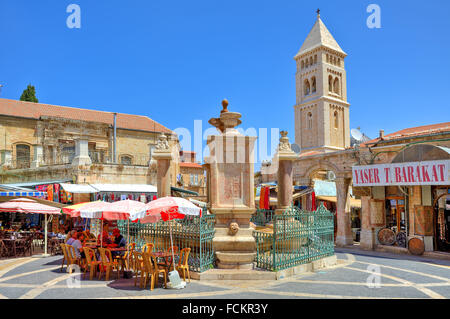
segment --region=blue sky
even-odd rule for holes
[[[316,20],[316,9],[320,7],[322,19],[340,45],[349,55],[346,60],[351,128],[358,127],[373,139],[382,128],[389,133],[403,128],[450,121],[448,100],[450,61],[450,0],[413,1],[363,0],[345,1],[267,1],[261,0],[193,1],[41,0],[0,0],[0,84],[4,84],[0,97],[18,100],[27,83],[35,84],[39,101],[45,103],[109,111],[146,115],[172,129],[183,127],[193,130],[194,120],[203,120],[203,129],[208,128],[208,118],[219,116],[221,99],[226,98],[230,101],[229,109],[243,113],[243,127],[288,129],[290,138],[294,142],[295,64],[293,59]],[[368,29],[366,6],[376,2],[381,8],[381,29]],[[81,7],[81,29],[68,29],[66,7],[73,2]]]

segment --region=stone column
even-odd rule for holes
[[[75,142],[75,156],[72,162],[72,165],[76,166],[85,165],[91,165],[92,163],[91,159],[89,156],[88,139],[77,139]]]
[[[173,159],[171,150],[166,136],[163,134],[159,137],[159,141],[153,154],[153,158],[157,161],[157,186],[158,198],[166,197],[171,195],[171,179],[170,168],[172,159]]]
[[[349,199],[349,187],[351,180],[350,178],[338,177],[340,178],[336,178],[337,202],[337,228],[336,245],[338,246],[353,245],[353,238],[351,228],[351,221]]]
[[[298,155],[292,151],[291,146],[289,142],[289,138],[287,136],[288,132],[283,131],[280,132],[281,136],[277,154],[278,160],[278,189],[277,198],[278,202],[277,205],[276,214],[281,214],[292,206],[293,198],[293,161],[297,159]]]
[[[361,196],[361,230],[360,243],[360,247],[365,250],[373,250],[376,244],[375,239],[374,229],[372,228],[370,214],[371,214],[370,209],[370,202],[371,196]]]
[[[31,164],[31,168],[38,168],[43,162],[43,146],[41,145],[34,145],[33,148],[34,152],[33,156],[33,160]]]

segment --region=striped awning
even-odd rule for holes
[[[22,196],[35,197],[44,196],[48,194],[44,192],[0,192],[0,196],[17,197],[24,197]]]

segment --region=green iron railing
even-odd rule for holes
[[[289,268],[323,258],[334,254],[334,216],[322,205],[314,212],[300,210],[298,207],[292,207],[282,214],[273,216],[273,232],[268,230],[254,231],[257,248],[256,263],[258,268],[272,271],[276,271]]]
[[[213,247],[213,240],[215,232],[215,215],[207,215],[200,217],[186,215],[185,219],[166,222],[160,221],[157,223],[144,224],[138,223],[129,223],[129,237],[126,242],[132,242],[136,243],[136,250],[141,251],[143,246],[147,243],[154,243],[154,251],[165,251],[171,247],[170,234],[170,226],[172,231],[173,245],[178,247],[180,250],[184,248],[191,248],[188,263],[191,271],[202,272],[212,268],[215,261],[215,253]],[[127,238],[128,230],[128,221],[118,221],[118,227],[123,235]]]
[[[272,222],[274,214],[274,210],[257,209],[255,213],[251,216],[251,220],[249,220],[257,226],[264,226],[268,223]]]

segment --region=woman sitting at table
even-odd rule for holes
[[[65,244],[71,245],[71,244],[76,237],[76,232],[75,230],[71,230],[67,235],[65,240]]]
[[[109,245],[108,246],[113,244],[112,240],[111,239],[106,231],[102,231],[104,232],[98,236],[97,244],[98,242],[99,246],[102,242],[103,244],[103,246]]]

